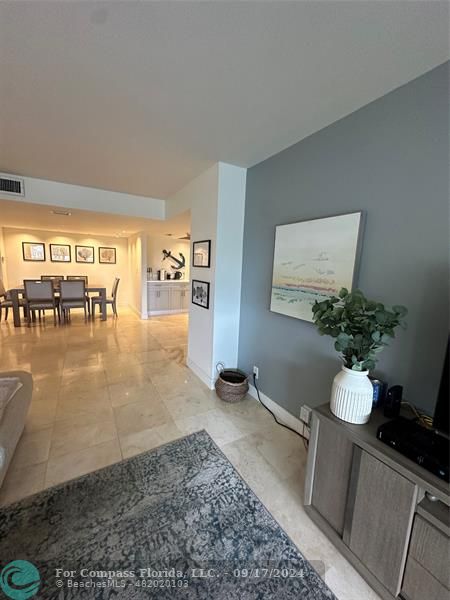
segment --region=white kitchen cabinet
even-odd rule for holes
[[[157,291],[157,295],[156,310],[166,310],[167,308],[171,308],[170,304],[171,296],[172,291],[169,286],[161,286]]]
[[[183,311],[188,311],[190,302],[190,290],[189,285],[186,285],[184,289],[182,291],[182,301],[181,306]]]
[[[167,281],[162,282],[156,281],[150,281],[147,283],[148,289],[148,312],[149,316],[165,314],[174,314],[188,311],[189,307],[189,282]]]
[[[173,310],[181,310],[182,308],[182,295],[183,291],[182,286],[178,285],[179,286],[172,286],[171,290],[170,291],[171,296],[170,301],[170,309]]]

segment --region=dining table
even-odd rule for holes
[[[19,297],[25,293],[23,284],[11,288],[7,291],[12,302],[13,321],[16,328],[21,326],[20,306]],[[90,284],[85,287],[86,293],[97,293],[101,299],[100,303],[101,317],[102,322],[107,319],[107,307],[106,300],[107,296],[106,287],[99,285],[90,285]],[[56,288],[54,294],[58,295],[58,291]]]

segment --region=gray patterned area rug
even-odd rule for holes
[[[207,434],[202,431],[80,478],[47,490],[3,509],[0,514],[0,587],[6,592],[20,588],[31,595],[11,595],[16,598],[62,599],[139,599],[264,600],[278,599],[315,600],[336,599],[333,594]]]

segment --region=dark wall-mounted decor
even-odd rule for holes
[[[210,286],[209,282],[194,280],[192,282],[192,303],[209,310],[209,302]]]
[[[211,241],[212,240],[205,240],[193,242],[193,251],[192,253],[193,259],[192,263],[193,267],[206,268],[210,268]]]
[[[45,243],[33,242],[22,242],[23,261],[34,261],[43,262],[46,260],[45,247]]]
[[[99,247],[98,252],[99,250],[99,263],[104,264],[116,264],[116,248],[110,247]]]
[[[163,255],[163,261],[167,259],[169,259],[173,262],[170,266],[174,269],[179,270],[185,267],[186,261],[185,257],[181,252],[179,253],[180,259],[176,258],[172,253],[170,250],[163,249],[162,251]]]
[[[91,263],[91,264],[95,262],[94,253],[94,247],[90,246],[86,246],[76,245],[75,248],[75,257],[77,263]]]
[[[50,260],[53,262],[61,262],[66,263],[71,262],[71,249],[70,245],[60,244],[49,244],[50,250]]]

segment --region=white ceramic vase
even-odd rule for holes
[[[337,417],[347,422],[355,424],[363,424],[368,422],[371,413],[373,401],[373,387],[368,377],[369,371],[354,371],[342,365],[342,370],[335,377],[333,381],[330,405],[331,412]]]

